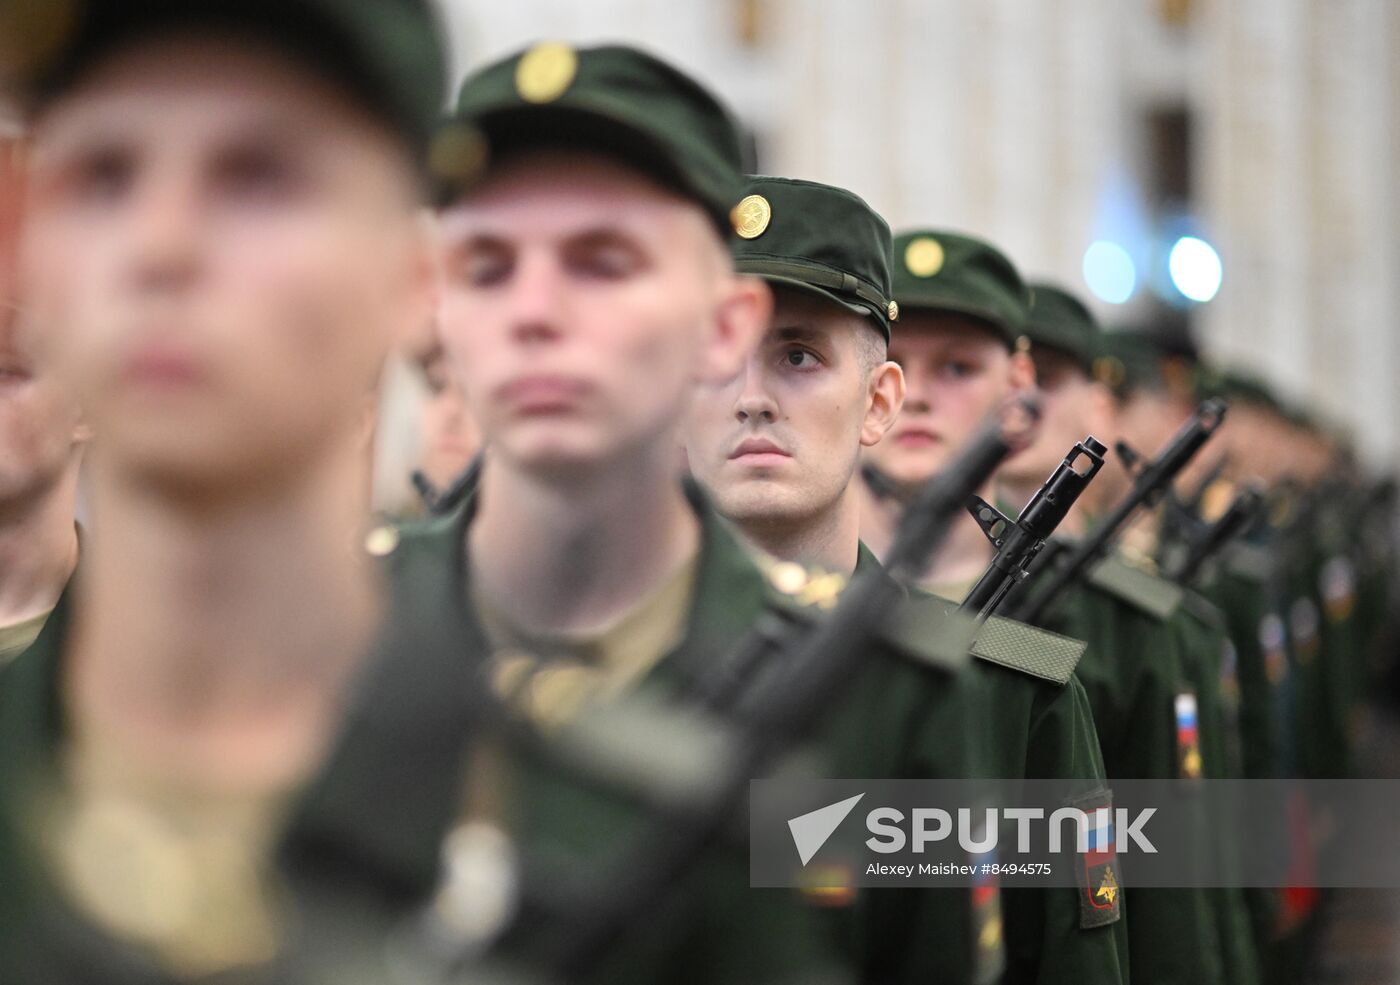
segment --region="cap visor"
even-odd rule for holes
[[[602,110],[575,105],[561,106],[515,106],[484,113],[480,117],[465,116],[465,122],[473,123],[485,134],[492,163],[511,153],[540,148],[565,147],[572,152],[590,151],[619,161],[642,172],[670,190],[696,202],[728,233],[728,215],[684,171],[673,159],[673,151],[633,121]],[[467,189],[445,176],[438,187],[438,202],[445,204]],[[448,121],[463,119],[455,115]]]

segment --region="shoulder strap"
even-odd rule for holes
[[[982,625],[973,644],[972,655],[977,658],[1063,685],[1068,682],[1087,645],[1083,642],[1005,618],[993,616]]]
[[[1115,556],[1108,556],[1101,561],[1089,572],[1089,583],[1099,590],[1130,604],[1160,621],[1165,621],[1180,607],[1184,593],[1180,587],[1155,574],[1132,565]]]

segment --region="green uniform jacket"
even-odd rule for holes
[[[430,903],[441,887],[443,845],[470,804],[462,801],[467,755],[479,709],[464,696],[482,692],[491,648],[470,602],[464,539],[474,505],[467,500],[456,513],[405,530],[390,561],[396,601],[432,638],[393,648],[374,666],[330,762],[303,802],[283,853],[311,913],[334,908],[334,898],[361,900],[373,926],[399,922]],[[585,980],[605,982],[657,982],[850,980],[826,916],[794,891],[749,889],[746,847],[737,833],[733,841],[712,846]],[[631,792],[612,788],[538,749],[517,746],[507,757],[513,787],[506,824],[529,873],[558,873],[545,883],[589,882],[654,819]],[[658,702],[676,700],[739,642],[761,615],[788,611],[792,603],[776,595],[758,569],[703,501],[695,497],[703,539],[685,638],[643,680],[637,690]],[[528,922],[497,942],[496,954],[527,969],[555,938]],[[650,740],[659,751],[677,738],[663,727]],[[591,890],[600,895],[617,890],[594,882]]]
[[[1072,659],[1046,659],[1047,653],[1063,652],[1063,638],[1011,621],[992,616],[974,644],[974,662],[981,693],[976,707],[985,776],[997,779],[1079,779],[1086,794],[1106,789],[1105,771],[1087,695],[1072,668],[1083,648],[1075,645]],[[1002,891],[1007,959],[1004,983],[1066,983],[1119,983],[1128,981],[1128,943],[1120,905],[1105,913],[1088,911],[1085,897],[1092,887],[1050,888],[1008,887]]]
[[[1165,581],[1134,592],[1140,571],[1127,578],[1113,559],[1099,577],[1071,586],[1046,616],[1047,627],[1087,640],[1088,648],[1076,671],[1088,694],[1108,776],[1127,779],[1169,779],[1182,775],[1184,753],[1178,741],[1175,700],[1185,691],[1195,691],[1184,678],[1177,646],[1163,614],[1181,594]],[[1208,889],[1130,888],[1125,894],[1128,905],[1126,922],[1133,980],[1154,983],[1227,983],[1220,932]]]

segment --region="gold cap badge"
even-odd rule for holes
[[[767,229],[771,221],[772,211],[770,203],[762,195],[752,194],[741,200],[731,213],[731,219],[735,232],[743,239],[755,239]]]
[[[535,103],[547,103],[558,99],[568,88],[576,76],[579,58],[571,47],[559,42],[544,42],[533,47],[521,57],[516,67],[515,78],[517,91],[524,101]]]
[[[918,277],[931,277],[938,273],[944,265],[945,259],[944,250],[938,241],[930,237],[919,237],[909,242],[904,255],[904,262],[910,273]]]
[[[1123,384],[1126,378],[1126,368],[1119,358],[1111,356],[1104,356],[1096,359],[1093,364],[1093,375],[1096,381],[1115,389]]]
[[[489,158],[489,145],[484,135],[476,128],[468,124],[451,124],[442,129],[433,139],[430,146],[428,164],[431,175],[458,188],[465,188],[474,184],[485,174]]]

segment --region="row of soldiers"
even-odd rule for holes
[[[1079,887],[862,890],[834,879],[796,891],[751,889],[739,823],[745,782],[798,761],[828,777],[1070,779],[1093,806],[1111,805],[1111,778],[1343,776],[1389,621],[1392,498],[1365,480],[1336,441],[1247,377],[1215,373],[1149,335],[1104,332],[1070,290],[1031,283],[989,242],[934,227],[898,234],[853,192],[795,178],[744,176],[743,136],[726,106],[676,67],[634,48],[539,44],[469,75],[444,119],[445,60],[435,12],[424,0],[90,1],[1,7],[0,71],[26,116],[23,152],[6,155],[0,360],[0,981],[125,982],[1289,982],[1301,973],[1322,906],[1304,871],[1318,818],[1286,817],[1303,865],[1296,890],[1122,888],[1112,854],[1084,870]],[[431,519],[369,528],[365,477],[375,380],[387,353],[428,323],[487,449],[464,481],[431,493]],[[1032,528],[1043,483],[1087,434],[1119,444],[1053,532]],[[1211,440],[1167,470],[1174,434]],[[80,462],[90,524],[74,528]]]

